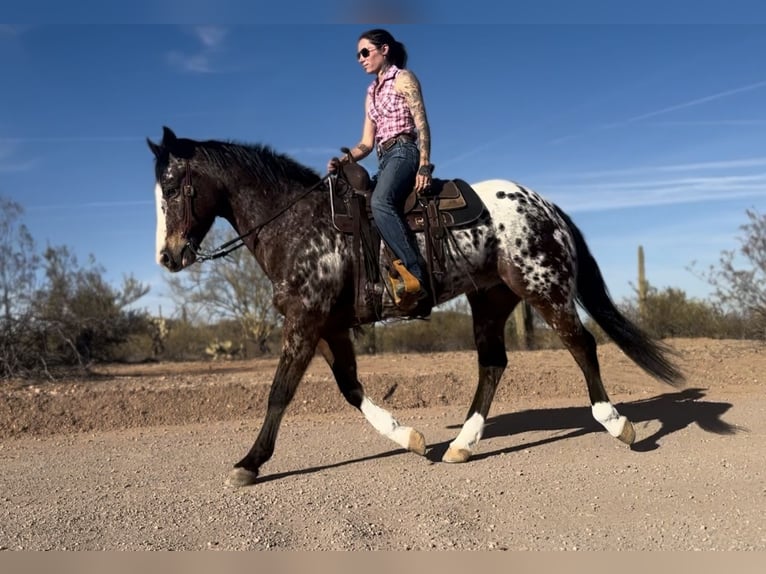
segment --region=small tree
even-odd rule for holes
[[[753,334],[761,338],[766,338],[766,217],[754,210],[745,210],[749,222],[739,227],[744,234],[737,238],[740,243],[740,249],[721,252],[718,266],[712,265],[705,271],[697,273],[714,288],[714,302],[724,311],[737,313],[755,319],[758,323],[758,332]],[[695,272],[693,262],[690,270]]]
[[[33,346],[34,338],[32,330],[31,296],[35,289],[36,274],[39,267],[40,259],[36,252],[33,239],[27,228],[20,221],[23,211],[22,207],[14,201],[0,197],[0,379],[13,376],[24,370],[38,359]]]
[[[238,323],[244,341],[250,341],[263,353],[268,352],[268,339],[280,322],[280,317],[273,305],[272,286],[255,259],[246,249],[238,249],[222,260],[195,265],[177,275],[167,277],[172,299],[184,312],[210,321],[230,319]],[[222,244],[228,238],[215,227],[205,240],[206,244]]]
[[[24,224],[19,223],[19,219],[23,212],[22,206],[12,201],[0,196],[0,296],[1,314],[4,320],[25,315],[29,308],[30,296],[34,288],[36,271],[39,265],[39,258],[35,251],[35,245],[31,235]]]
[[[103,275],[103,269],[91,259],[89,266],[81,268],[66,247],[48,248],[41,257],[27,228],[19,222],[23,210],[19,204],[0,197],[0,378],[50,374],[49,367],[59,365],[85,365],[92,360],[111,358],[116,346],[132,334],[145,329],[144,314],[137,311],[131,311],[128,307],[149,291],[132,277],[126,277],[121,288],[117,289],[108,284]]]
[[[143,312],[129,309],[131,305],[147,293],[150,289],[131,276],[124,278],[121,288],[117,289],[107,283],[104,277],[104,270],[91,258],[87,267],[80,267],[75,256],[65,247],[48,247],[43,256],[46,281],[35,297],[34,306],[34,315],[44,334],[45,347],[48,354],[54,362],[84,366],[94,360],[111,360],[113,348],[127,340],[130,334],[147,331],[146,317]]]

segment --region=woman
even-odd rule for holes
[[[384,29],[373,29],[361,35],[358,41],[357,58],[366,72],[375,76],[367,91],[365,103],[365,116],[361,141],[342,159],[332,158],[328,164],[328,171],[333,172],[343,163],[360,160],[375,150],[379,161],[378,172],[373,178],[374,192],[372,196],[371,208],[375,223],[383,239],[398,259],[392,263],[398,278],[394,282],[395,299],[399,307],[405,311],[413,310],[418,302],[426,297],[424,267],[414,235],[404,219],[403,208],[407,197],[413,189],[421,193],[430,186],[433,166],[430,162],[430,132],[419,82],[413,73],[406,69],[407,55],[404,45]]]

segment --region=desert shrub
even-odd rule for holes
[[[461,350],[474,348],[471,316],[454,311],[435,311],[428,320],[394,321],[389,323],[376,325],[374,331],[376,352],[431,352]],[[362,352],[369,352],[370,348],[369,340],[362,339],[361,344],[358,338],[356,348]],[[363,330],[370,336],[371,329],[367,327]]]
[[[742,233],[737,239],[740,245],[738,249],[722,251],[717,265],[712,265],[706,270],[697,270],[693,262],[689,269],[708,282],[713,287],[712,304],[730,319],[737,316],[746,326],[747,336],[766,341],[766,215],[754,209],[747,209],[746,214],[748,221],[739,227]]]
[[[653,287],[649,286],[643,312],[639,307],[636,299],[629,299],[622,302],[620,308],[626,315],[650,335],[656,338],[689,337],[732,338],[749,338],[753,327],[751,318],[731,310],[727,311],[711,302],[687,297],[684,291],[673,288],[667,288],[661,291]]]

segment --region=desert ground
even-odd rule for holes
[[[90,380],[0,382],[0,550],[766,550],[766,346],[755,341],[669,339],[688,381],[678,389],[649,378],[611,343],[599,347],[602,376],[613,403],[635,423],[637,439],[631,448],[610,437],[591,416],[584,380],[569,353],[559,350],[509,352],[509,362],[476,454],[467,464],[449,465],[440,460],[463,421],[476,384],[476,357],[472,352],[360,356],[359,375],[370,398],[425,435],[428,449],[424,457],[405,451],[379,434],[341,396],[324,361],[315,358],[282,425],[273,458],[263,467],[257,484],[235,490],[224,483],[230,468],[250,448],[260,425],[277,359],[212,362],[96,366]]]

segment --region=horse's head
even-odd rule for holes
[[[169,128],[163,127],[163,140],[158,145],[147,138],[148,145],[155,157],[157,232],[157,262],[175,273],[195,262],[199,246],[215,220],[219,193],[215,193],[218,187],[206,173],[200,169],[201,160],[197,143],[191,140],[179,138]]]

